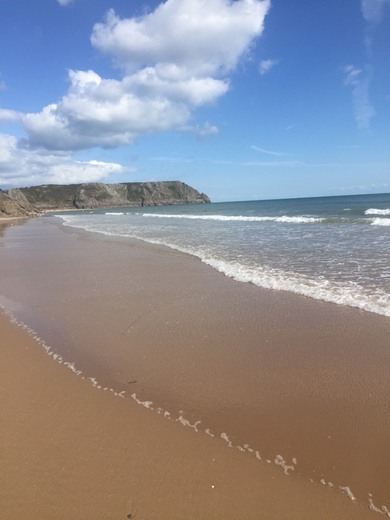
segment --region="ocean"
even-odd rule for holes
[[[251,283],[260,287],[295,293],[341,305],[346,305],[390,317],[390,194],[380,194],[258,201],[215,203],[207,204],[109,209],[58,214],[64,225],[123,239],[127,237],[165,246],[193,255],[222,273],[241,282]]]

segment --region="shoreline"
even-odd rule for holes
[[[2,406],[1,446],[5,448],[0,479],[0,511],[4,520],[75,519],[85,520],[126,518],[171,519],[256,519],[260,517],[272,519],[361,519],[378,518],[374,513],[352,503],[341,495],[307,482],[293,481],[284,475],[275,467],[259,464],[222,444],[216,439],[204,438],[178,424],[166,420],[112,394],[98,391],[90,383],[78,377],[46,356],[34,339],[0,312],[0,327],[2,340],[0,385],[5,396]]]
[[[210,441],[227,464],[232,455],[242,471],[253,468],[257,485],[266,486],[276,478],[282,497],[292,485],[296,492],[314,490],[313,500],[320,488],[334,506],[341,498],[346,510],[340,518],[347,518],[349,507],[355,516],[360,510],[364,518],[370,518],[369,501],[362,501],[357,483],[349,488],[349,478],[345,468],[331,488],[328,469],[310,483],[299,443],[304,445],[313,461],[317,456],[317,442],[333,458],[351,442],[351,438],[328,441],[314,438],[331,425],[337,435],[351,435],[347,421],[364,413],[358,421],[362,440],[370,432],[359,421],[367,421],[372,401],[359,386],[369,384],[374,400],[382,396],[381,386],[386,367],[375,366],[387,355],[380,339],[387,330],[382,318],[364,317],[365,312],[335,309],[331,304],[316,304],[302,297],[280,295],[275,291],[264,291],[230,280],[189,256],[159,247],[101,238],[36,220],[14,231],[5,240],[28,253],[29,261],[13,257],[12,250],[5,255],[4,295],[12,302],[23,302],[22,308],[12,310],[19,320],[29,324],[53,348],[89,376],[129,398],[115,400],[140,411],[144,419],[172,425],[194,438],[204,450]],[[241,497],[230,480],[232,517],[221,503],[212,514],[203,518],[240,518],[237,500]],[[363,339],[372,339],[371,347],[382,357],[362,380],[369,359]],[[369,452],[356,458],[355,441],[347,455],[367,469],[373,468]],[[99,391],[93,381],[76,378],[98,395],[110,395]],[[305,500],[298,499],[296,518],[305,518]],[[352,378],[343,370],[352,370],[349,357],[354,349],[355,360],[352,369],[359,372]],[[310,340],[319,343],[323,352],[310,352]],[[268,518],[295,518],[274,512],[271,506]],[[354,338],[355,344],[342,353],[339,347]],[[349,378],[350,389],[340,383],[340,376]],[[21,287],[15,286],[22,267],[24,271]],[[99,327],[100,322],[110,324],[109,334]],[[276,357],[269,349],[268,341],[280,352]],[[197,459],[199,447],[192,446],[191,456]],[[292,464],[294,473],[287,477],[284,472]],[[252,489],[254,476],[243,480]],[[279,379],[277,396],[271,388]],[[350,500],[358,488],[358,502]],[[254,495],[250,500],[264,510]],[[122,347],[130,339],[131,351]],[[103,272],[105,279],[98,282],[96,277]],[[380,413],[386,410],[387,403],[381,403]],[[203,481],[206,473],[193,478]],[[323,408],[320,417],[316,409],[319,405]],[[346,403],[353,406],[352,412],[345,408]],[[161,417],[169,411],[171,420]],[[319,519],[319,503],[314,508]],[[336,417],[343,424],[336,428]],[[198,517],[194,514],[176,518]],[[260,434],[263,442],[256,446]],[[242,518],[253,518],[249,512]],[[206,434],[213,431],[216,439]],[[388,421],[389,414],[379,420]],[[110,272],[102,271],[109,264]],[[379,416],[371,413],[372,421]],[[260,372],[264,381],[257,380]],[[230,443],[238,449],[229,449]],[[378,504],[376,492],[373,501]]]

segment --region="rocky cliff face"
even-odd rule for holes
[[[211,201],[206,195],[179,181],[163,181],[161,182],[139,183],[123,183],[113,184],[93,183],[66,185],[48,185],[10,190],[7,194],[16,202],[21,200],[24,205],[41,211],[45,210],[66,209],[88,209],[112,207],[149,206],[172,204],[207,203]]]
[[[7,194],[0,190],[0,218],[18,217],[22,217],[29,216],[36,213],[36,209],[35,211],[28,202],[27,200],[24,200],[23,196],[16,196],[16,198],[11,197]]]

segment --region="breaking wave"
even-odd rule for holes
[[[390,219],[382,218],[374,218],[372,222],[372,225],[379,226],[390,226]]]
[[[225,222],[229,221],[242,222],[263,222],[270,221],[274,222],[303,224],[310,223],[318,223],[323,221],[326,219],[309,216],[248,216],[206,215],[165,214],[149,213],[142,213],[138,215],[145,217],[172,219],[203,220],[214,221],[220,221]]]
[[[365,211],[365,215],[379,215],[384,216],[389,215],[390,217],[390,209],[382,209],[370,208]]]

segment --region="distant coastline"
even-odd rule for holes
[[[137,183],[119,183],[115,184],[93,183],[61,185],[46,185],[0,191],[0,218],[31,216],[45,213],[49,211],[63,211],[89,209],[96,209],[110,207],[133,207],[206,203],[211,203],[207,195],[180,181],[161,181],[159,182]]]

